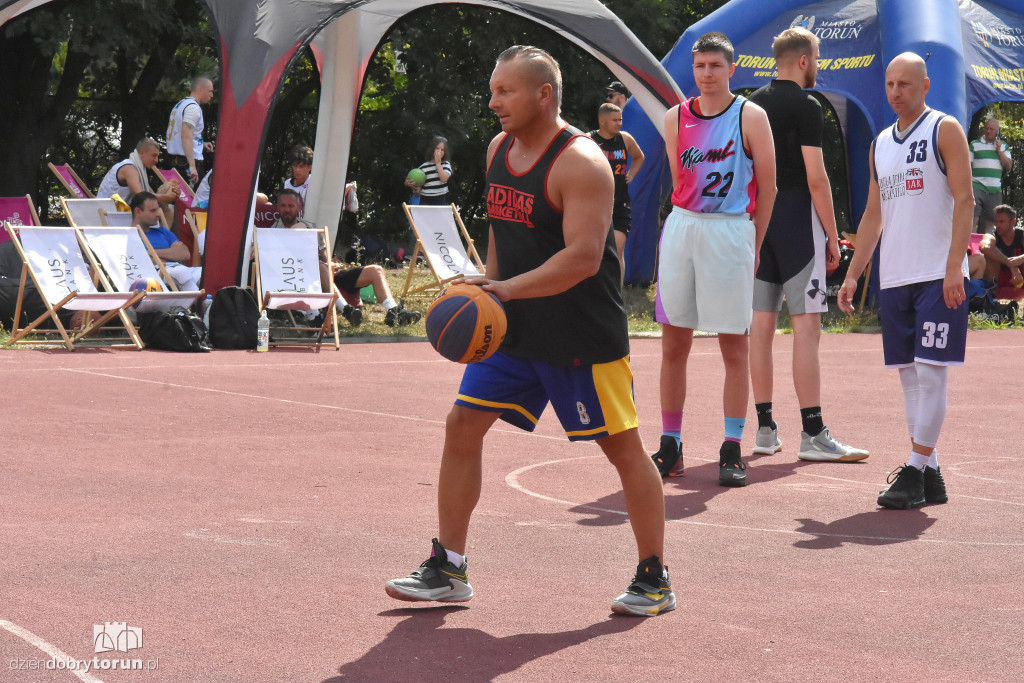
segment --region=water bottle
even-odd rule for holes
[[[265,308],[261,313],[257,326],[257,352],[267,352],[269,349],[269,338],[270,322]]]
[[[212,306],[213,300],[213,294],[207,294],[203,306],[203,313],[202,318],[204,325],[209,332],[209,324],[210,310]]]

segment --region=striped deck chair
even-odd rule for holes
[[[68,165],[56,165],[49,163],[48,165],[63,187],[75,198],[88,199],[94,198],[95,195],[91,192],[75,171]]]
[[[424,206],[403,204],[403,208],[416,236],[417,241],[401,296],[441,290],[447,282],[459,277],[484,275],[485,267],[462,221],[454,204],[445,206]],[[414,288],[410,287],[420,254],[424,255],[435,282]]]
[[[5,228],[23,260],[23,265],[15,314],[15,326],[10,339],[10,344],[54,344],[48,336],[59,335],[67,350],[74,350],[76,345],[95,342],[113,346],[133,346],[141,350],[144,346],[134,326],[125,313],[125,308],[140,301],[145,293],[99,291],[83,256],[79,239],[74,228],[59,227],[17,226],[5,222]],[[32,280],[47,308],[46,312],[24,327],[20,327],[21,314],[28,277]],[[128,335],[128,344],[115,343],[126,338],[111,339],[87,338],[99,331],[115,316],[119,317]],[[69,333],[57,314],[62,309],[87,312],[82,327]],[[55,330],[39,328],[48,319],[54,323]],[[30,334],[45,337],[41,340],[25,338]],[[106,311],[94,319],[90,312]]]
[[[206,295],[204,290],[180,291],[141,229],[137,227],[79,227],[75,228],[81,236],[87,258],[99,274],[100,279],[110,291],[129,292],[135,280],[151,278],[163,283],[164,291],[148,293],[136,308],[140,312],[160,311],[168,312],[172,306],[187,308]]]
[[[296,326],[272,328],[270,346],[308,346],[312,343],[319,349],[324,335],[333,328],[335,349],[340,350],[340,344],[335,303],[341,295],[332,281],[328,293],[322,292],[319,252],[321,240],[327,244],[327,229],[254,228],[254,268],[257,298],[260,309],[295,311],[326,310],[323,323],[314,341],[300,336],[299,331],[310,329]],[[282,335],[281,331],[294,333],[287,336]]]

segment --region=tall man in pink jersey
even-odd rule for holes
[[[730,91],[728,82],[735,68],[733,46],[726,36],[715,31],[700,37],[692,47],[694,76],[700,95],[670,109],[665,117],[665,137],[673,182],[672,211],[665,223],[660,246],[656,316],[663,326],[661,379],[660,386],[663,432],[659,451],[652,456],[663,477],[682,473],[681,429],[686,388],[686,368],[695,328],[717,333],[726,372],[723,396],[726,435],[720,450],[719,485],[744,487],[747,478],[740,450],[749,395],[748,336],[752,315],[753,283],[757,257],[771,214],[776,192],[774,142],[765,110]]]
[[[909,51],[894,58],[887,67],[885,87],[888,101],[899,120],[881,132],[872,144],[869,164],[871,172],[867,203],[858,230],[858,246],[837,299],[841,310],[851,314],[856,283],[881,237],[879,272],[884,364],[899,370],[911,447],[909,461],[890,476],[890,487],[881,491],[877,503],[890,509],[913,509],[929,503],[945,503],[948,499],[935,450],[945,416],[948,366],[964,364],[968,315],[965,287],[967,272],[966,254],[973,225],[974,200],[969,148],[964,131],[956,120],[924,104],[930,84],[924,59]]]

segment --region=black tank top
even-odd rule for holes
[[[619,287],[620,272],[613,234],[609,224],[604,252],[598,273],[564,292],[553,296],[504,302],[509,327],[501,351],[513,356],[543,361],[556,366],[579,366],[609,362],[626,356],[629,351],[627,321]],[[548,203],[545,190],[547,174],[557,157],[575,136],[583,133],[567,125],[554,138],[537,163],[521,176],[508,169],[507,154],[514,138],[508,134],[501,141],[487,173],[487,202],[500,278],[507,279],[536,268],[565,247],[561,213]]]
[[[628,157],[624,140],[621,134],[617,134],[611,139],[604,139],[597,129],[589,132],[589,136],[599,145],[610,164],[613,172],[615,184],[615,199],[617,203],[629,199],[628,186],[626,182],[627,166]]]

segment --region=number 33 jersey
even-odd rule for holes
[[[675,206],[697,213],[713,213],[737,215],[753,213],[756,191],[752,159],[746,152],[743,145],[741,115],[747,98],[737,95],[725,110],[715,116],[705,116],[699,113],[697,98],[692,98],[680,105],[677,145],[672,163],[676,164],[678,182],[671,197]]]
[[[954,201],[947,179],[945,165],[938,151],[939,127],[947,115],[928,108],[902,136],[897,133],[897,123],[883,130],[873,143],[874,165],[872,171],[879,187],[882,224],[879,271],[880,287],[884,289],[910,284],[944,279],[951,244]],[[965,251],[963,270],[967,275]]]

